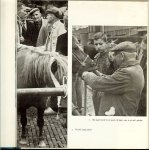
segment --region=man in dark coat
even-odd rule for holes
[[[103,96],[102,96],[98,114],[100,116],[136,116],[137,114],[138,106],[140,101],[141,95],[144,85],[144,78],[143,71],[140,65],[139,66],[139,61],[136,60],[137,53],[136,52],[136,47],[134,43],[130,42],[122,42],[116,46],[111,50],[113,53],[113,61],[117,70],[111,75],[107,75],[103,74],[97,75],[91,72],[83,72],[82,77],[88,85],[94,89],[104,92]]]
[[[67,56],[68,54],[68,45],[67,47],[68,43],[68,33],[67,32],[59,36],[57,42],[56,51],[61,53],[63,55]]]
[[[56,48],[56,51],[61,53],[63,55],[68,56],[68,32],[67,32],[63,34],[59,36],[58,36]],[[68,15],[66,11],[63,18],[66,31],[67,31],[68,27]]]
[[[28,20],[24,21],[25,23],[24,22],[25,25],[22,29],[22,34],[24,38],[24,42],[22,42],[22,44],[30,46],[35,46],[34,43],[34,38],[31,37],[33,36],[34,22],[33,21],[29,21]]]
[[[17,43],[23,43],[24,42],[24,38],[22,34],[23,26],[23,20],[26,20],[27,16],[26,7],[22,2],[18,2],[17,5],[17,32],[16,37],[17,35],[16,40],[17,38]]]
[[[47,24],[47,20],[42,18],[42,15],[39,9],[40,8],[33,8],[28,15],[28,16],[32,18],[34,20],[27,20],[25,21],[26,27],[25,29],[25,26],[22,30],[22,33],[25,39],[25,42],[24,40],[23,44],[32,46],[36,46],[37,40],[41,26]]]

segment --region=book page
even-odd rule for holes
[[[92,43],[95,47],[94,38],[95,33],[100,32],[104,33],[107,36],[108,44],[110,43],[113,47],[124,41],[130,41],[134,43],[138,43],[139,47],[145,35],[147,35],[147,43],[148,41],[148,22],[149,24],[148,13],[149,6],[148,1],[72,1],[68,1],[68,68],[67,91],[67,128],[62,126],[65,119],[61,114],[59,115],[60,119],[56,120],[57,114],[49,116],[44,115],[44,126],[43,130],[46,147],[39,147],[39,131],[37,123],[37,109],[32,108],[27,111],[28,118],[27,127],[27,138],[28,144],[24,145],[20,144],[21,139],[22,127],[20,120],[20,115],[18,118],[17,103],[17,75],[16,70],[17,66],[16,61],[17,27],[16,29],[17,15],[17,2],[13,0],[1,0],[1,43],[1,84],[0,117],[1,121],[0,130],[0,147],[14,147],[30,149],[31,148],[38,148],[36,149],[44,148],[48,149],[53,148],[77,148],[75,149],[85,148],[104,149],[109,148],[120,149],[131,148],[133,149],[148,148],[148,104],[148,50],[147,53],[147,77],[144,83],[146,86],[146,94],[145,92],[146,99],[145,110],[138,115],[138,113],[131,115],[121,113],[117,114],[117,108],[113,103],[111,96],[109,100],[111,105],[103,114],[99,114],[99,110],[95,111],[95,107],[99,108],[93,100],[93,88],[88,79],[82,77],[74,78],[73,70],[74,72],[76,66],[73,66],[73,35],[77,38],[78,46],[82,52],[85,46]],[[78,98],[78,102],[74,105],[74,93],[76,89],[80,91],[81,95],[81,99]],[[80,63],[84,63],[88,57],[84,57],[84,59],[80,60]],[[74,83],[78,80],[78,87],[74,87]],[[77,111],[77,113],[73,114],[74,107]],[[121,110],[126,107],[119,105]],[[87,55],[91,58],[93,53]],[[140,58],[142,58],[142,53],[139,53]],[[78,75],[80,69],[76,69]],[[141,83],[139,79],[137,83]],[[76,104],[80,102],[80,106]],[[126,108],[131,105],[128,104]],[[136,99],[140,99],[137,96]]]
[[[85,115],[83,111],[81,116],[75,116],[69,114],[68,130],[69,136],[68,146],[72,148],[135,148],[148,147],[148,136],[147,132],[148,128],[148,113],[142,117],[135,115],[129,116],[128,114],[118,113],[118,109],[122,109],[123,106],[118,105],[118,101],[114,104],[117,96],[113,90],[113,94],[109,92],[110,97],[106,99],[106,96],[108,96],[108,90],[111,83],[108,83],[111,81],[109,76],[109,82],[105,81],[104,77],[96,79],[96,77],[91,73],[85,73],[82,75],[86,83],[90,85],[85,87],[83,83],[82,84],[83,89],[81,90],[82,94],[82,106],[84,111],[85,108]],[[147,31],[148,27],[148,8],[147,10],[148,4],[145,2],[103,1],[69,1],[69,40],[74,35],[78,39],[78,43],[83,47],[91,46],[98,42],[98,39],[94,40],[94,34],[101,32],[107,35],[107,39],[111,39],[118,44],[125,41],[130,41],[137,42],[138,39],[134,38],[135,41],[124,35],[129,35],[132,33],[125,33],[129,28],[132,32],[132,29],[143,28]],[[99,104],[98,103],[99,94],[94,98],[93,92],[92,88],[98,88],[105,91],[103,98]],[[72,102],[75,103],[75,99],[73,96],[75,92],[75,89],[72,85]],[[98,62],[104,65],[105,57],[101,56]],[[99,71],[104,74],[108,73],[101,67],[99,63]],[[72,73],[72,84],[77,82],[74,79],[74,73]],[[98,104],[99,111],[96,115],[95,109]],[[72,72],[75,72],[75,67],[72,63]],[[76,105],[79,109],[80,104],[77,99]],[[92,56],[90,52],[86,47],[86,52],[88,52],[89,56]],[[69,42],[69,50],[73,44]],[[72,47],[72,53],[77,54]],[[132,104],[126,104],[126,109]],[[72,61],[76,58],[72,58]],[[102,82],[105,83],[102,86]],[[78,88],[77,84],[75,88]],[[93,103],[95,98],[95,104]],[[138,10],[143,10],[141,12]],[[112,87],[109,89],[112,90]],[[97,80],[101,80],[101,82]],[[76,93],[80,93],[76,91]],[[115,97],[113,100],[113,96]]]

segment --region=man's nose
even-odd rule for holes
[[[100,44],[97,44],[97,48],[99,49],[101,47]]]
[[[92,67],[96,66],[96,62],[94,61],[92,61],[91,65]]]
[[[24,14],[27,15],[28,14],[27,11],[24,11]]]

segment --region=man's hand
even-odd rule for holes
[[[81,78],[82,76],[83,72],[87,70],[87,67],[85,66],[81,66],[78,71],[78,74]]]
[[[25,50],[34,51],[35,47],[31,46],[28,46],[23,44],[17,43],[17,52],[22,51],[20,50]]]
[[[21,43],[25,41],[24,37],[22,36],[21,35],[20,40]]]
[[[79,70],[78,69],[78,74],[81,78],[83,72],[87,71],[88,72],[93,72],[97,70],[98,68],[98,66],[91,66],[93,67],[89,66],[91,67],[84,65],[86,66],[81,66]]]

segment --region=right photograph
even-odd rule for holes
[[[87,25],[85,26],[72,26],[72,115],[75,116],[146,116],[147,108],[146,99],[147,101],[147,33],[147,26],[102,26],[104,25],[94,26]]]

